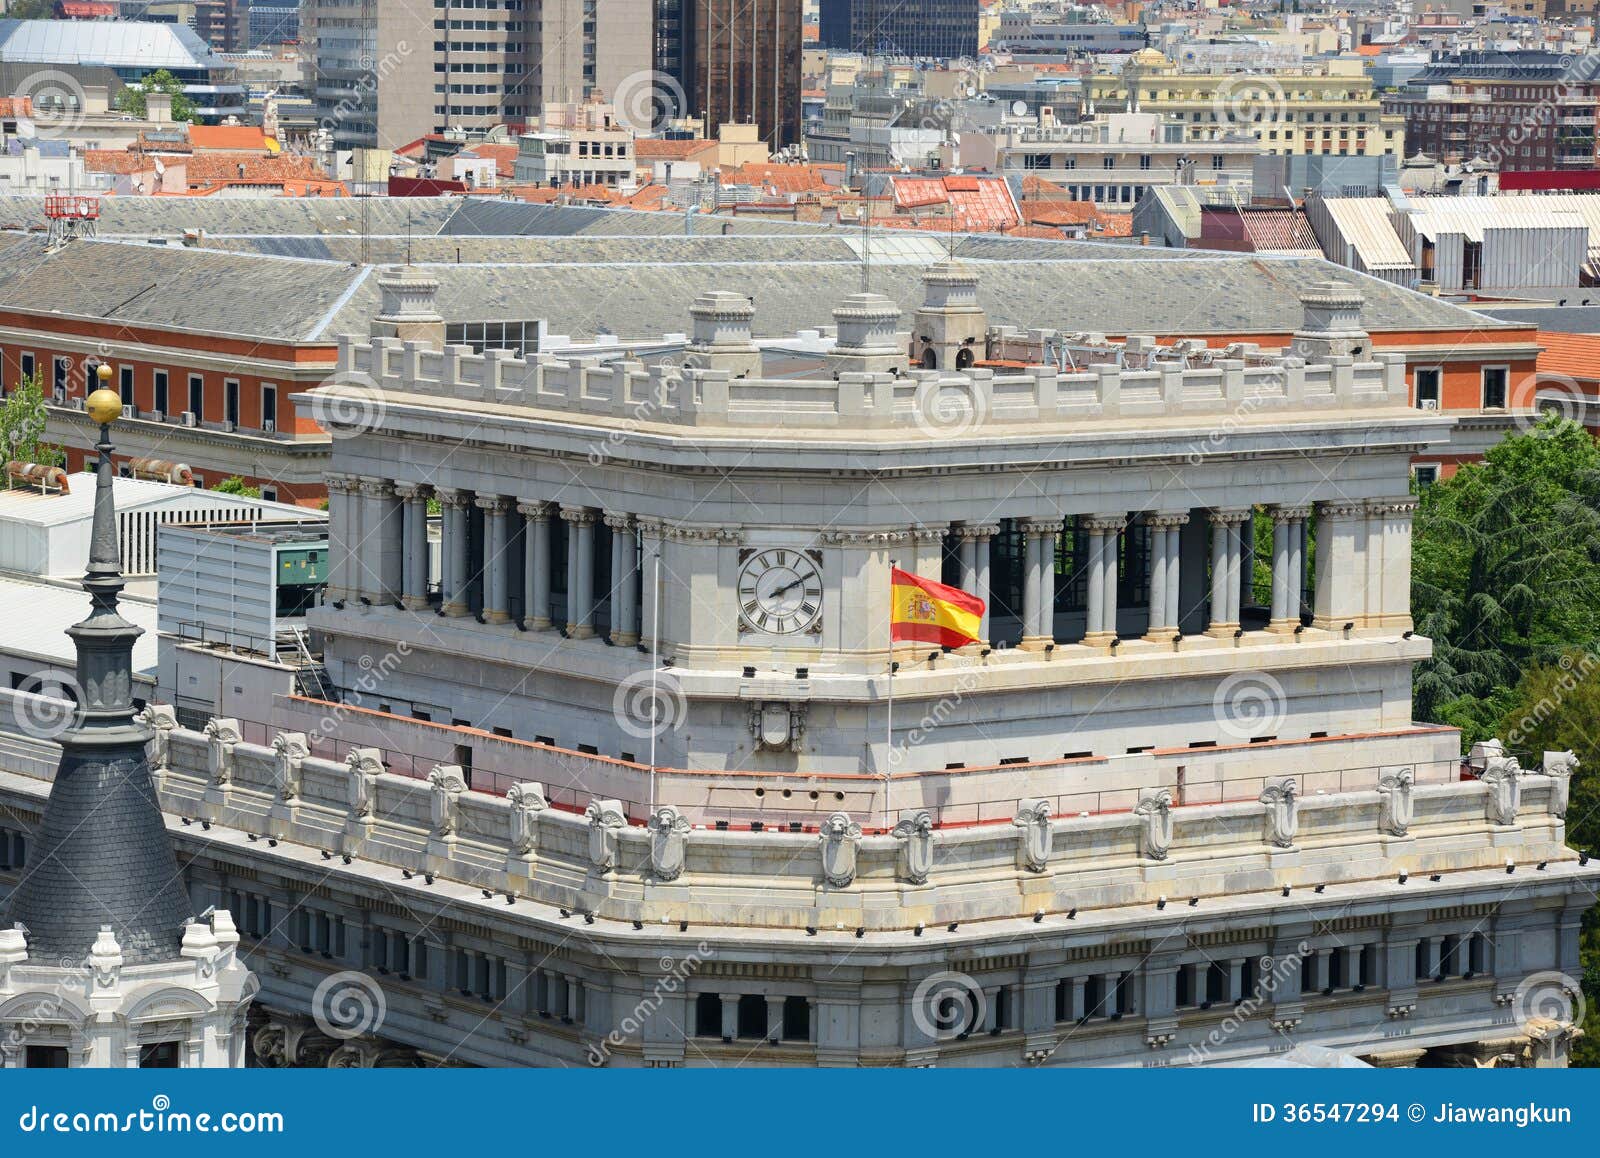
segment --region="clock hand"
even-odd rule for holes
[[[780,596],[797,586],[801,585],[806,580],[802,576],[783,586],[776,588],[768,594],[768,598]]]

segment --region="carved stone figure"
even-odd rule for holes
[[[612,872],[616,866],[620,830],[626,827],[626,816],[620,800],[597,800],[591,802],[584,811],[589,823],[589,850],[592,865],[601,872]]]
[[[1413,769],[1406,765],[1380,775],[1378,790],[1384,803],[1380,825],[1381,830],[1397,837],[1406,836],[1414,815],[1413,804],[1413,793],[1415,778]]]
[[[669,881],[677,879],[684,870],[686,859],[686,839],[691,827],[690,821],[673,806],[665,805],[658,808],[650,817],[649,828],[651,835],[651,871],[658,880]]]
[[[274,736],[272,745],[275,755],[275,777],[280,801],[291,802],[299,798],[303,761],[311,754],[306,734],[298,732],[281,732]]]
[[[459,823],[459,798],[467,787],[461,768],[456,765],[436,765],[429,773],[430,797],[430,816],[433,835],[438,838],[449,839],[456,835]]]
[[[1040,873],[1046,871],[1053,848],[1053,827],[1050,804],[1047,800],[1032,798],[1021,800],[1012,824],[1020,830],[1019,864],[1030,872]]]
[[[857,850],[862,833],[861,826],[843,812],[835,812],[822,824],[819,836],[823,877],[828,884],[837,888],[847,888],[853,881],[856,872]]]
[[[205,726],[204,733],[208,741],[208,764],[211,782],[215,787],[224,787],[231,783],[233,768],[233,748],[243,739],[238,721],[230,718],[211,718]]]
[[[519,857],[526,857],[532,854],[537,845],[538,827],[538,814],[549,806],[542,785],[534,782],[524,782],[512,786],[507,792],[509,828],[509,843],[513,854]]]
[[[149,760],[152,771],[158,777],[168,770],[170,755],[170,734],[177,726],[174,707],[167,705],[150,703],[140,712],[138,718],[152,733],[149,745]]]
[[[925,884],[933,866],[936,835],[931,814],[924,809],[902,815],[891,833],[901,845],[900,874],[904,880],[917,885]]]
[[[1298,824],[1298,783],[1290,776],[1280,781],[1267,784],[1259,798],[1266,807],[1266,838],[1269,844],[1279,848],[1289,848],[1293,846]]]
[[[1508,756],[1491,756],[1481,777],[1482,781],[1489,787],[1488,814],[1493,823],[1501,825],[1515,825],[1519,812],[1522,770],[1517,758]]]
[[[287,1065],[288,1043],[287,1028],[279,1022],[268,1022],[257,1029],[253,1036],[251,1045],[256,1058],[263,1068],[282,1068]]]
[[[371,816],[375,804],[377,779],[383,770],[380,750],[375,748],[359,748],[351,750],[346,759],[349,776],[348,786],[350,811],[353,818],[364,819]]]
[[[1143,795],[1133,811],[1141,820],[1140,836],[1141,854],[1153,860],[1163,860],[1167,858],[1173,834],[1173,824],[1171,815],[1172,799],[1170,791],[1163,789]]]
[[[1572,750],[1556,752],[1547,750],[1543,755],[1542,771],[1552,779],[1550,810],[1555,817],[1564,819],[1569,804],[1571,779],[1581,763]]]

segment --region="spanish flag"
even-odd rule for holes
[[[893,567],[891,635],[893,641],[914,641],[955,648],[978,641],[985,601],[959,589],[935,582]]]

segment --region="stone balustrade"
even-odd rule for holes
[[[1205,368],[1128,371],[1109,366],[1064,375],[1046,367],[1008,374],[981,367],[957,373],[915,369],[906,374],[845,372],[836,381],[820,373],[815,380],[741,377],[722,369],[650,366],[637,362],[537,355],[524,360],[494,349],[478,355],[462,345],[435,349],[425,343],[384,337],[363,341],[347,335],[339,343],[339,369],[315,403],[316,420],[335,430],[346,407],[332,403],[335,394],[373,390],[651,424],[843,430],[916,429],[959,406],[963,430],[1090,418],[1127,419],[1408,407],[1403,355],[1375,354],[1370,362],[1339,355],[1315,364],[1290,356],[1268,365],[1247,365],[1244,359],[1222,359]]]

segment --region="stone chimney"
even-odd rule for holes
[[[146,120],[158,124],[167,124],[172,122],[172,99],[170,95],[164,92],[157,92],[151,91],[146,96]]]
[[[889,298],[873,293],[857,293],[847,297],[833,311],[838,340],[828,359],[830,372],[836,377],[841,373],[905,371],[907,364],[905,347],[897,328],[901,315],[900,308]]]
[[[684,362],[686,367],[725,371],[735,377],[759,376],[762,356],[752,340],[752,325],[755,309],[751,300],[741,294],[724,291],[711,291],[697,296],[690,308],[692,334]]]
[[[913,318],[913,363],[929,369],[963,370],[986,353],[987,315],[977,301],[978,276],[972,269],[954,261],[941,261],[923,273],[924,301]]]
[[[443,319],[437,310],[436,297],[439,286],[437,279],[414,267],[386,267],[377,278],[381,297],[380,312],[371,326],[372,337],[394,337],[402,340],[425,342],[437,349],[442,349],[445,343],[445,327]]]
[[[1315,284],[1300,297],[1304,312],[1302,327],[1293,336],[1291,352],[1309,362],[1323,362],[1334,356],[1346,356],[1362,361],[1370,357],[1371,347],[1369,336],[1363,328],[1361,320],[1362,295],[1355,287],[1339,281],[1326,281]]]
[[[86,116],[106,115],[110,109],[110,99],[108,86],[102,85],[85,85],[83,89],[83,100],[82,111]]]

